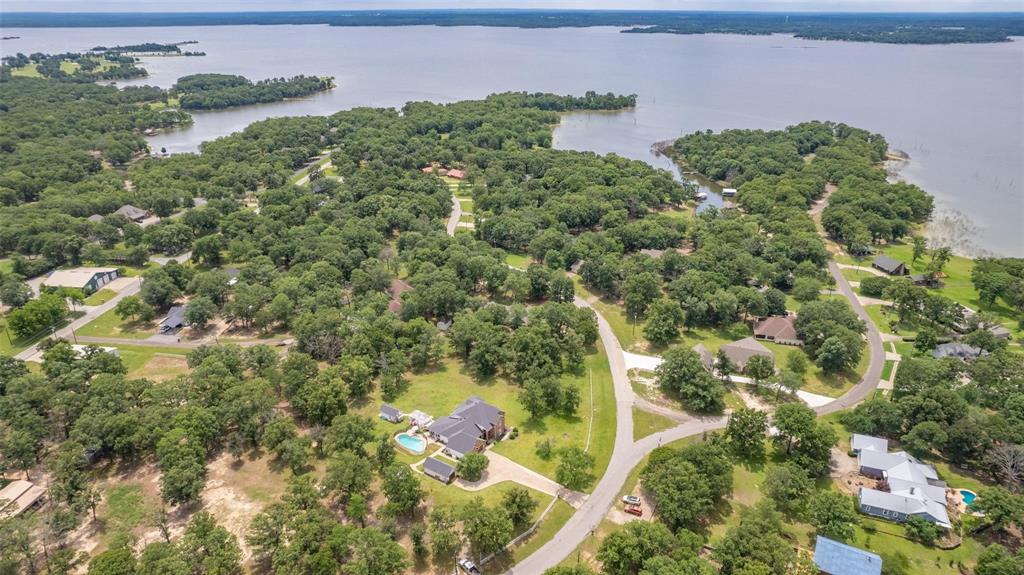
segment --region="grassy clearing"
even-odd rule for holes
[[[633,435],[634,441],[638,440],[653,434],[670,428],[676,425],[675,421],[662,415],[649,412],[633,407],[633,422],[634,420]]]
[[[525,270],[532,262],[532,258],[528,255],[523,254],[507,253],[506,256],[505,263],[516,268]]]
[[[463,212],[472,212],[474,205],[474,199],[469,199],[457,198]]]
[[[145,339],[155,334],[156,325],[154,322],[124,321],[111,309],[77,331],[78,335],[89,337],[99,337],[133,339]]]
[[[470,214],[462,213],[459,220],[461,222],[474,223],[475,221],[475,216],[472,214]]]
[[[865,343],[862,347],[860,360],[854,369],[832,374],[826,374],[809,359],[808,371],[804,374],[804,391],[830,397],[838,397],[854,386],[866,371],[870,362],[870,354]],[[805,354],[802,348],[778,344],[771,342],[761,342],[775,354],[775,364],[779,367],[785,367],[789,354]]]
[[[86,297],[83,304],[90,306],[95,306],[100,305],[114,298],[118,293],[108,289],[102,289]]]
[[[842,275],[849,281],[856,281],[858,282],[875,275],[869,271],[845,268],[841,268]]]
[[[185,362],[186,350],[174,348],[165,348],[146,346],[117,345],[118,351],[129,378],[142,377],[155,380],[166,380],[184,374],[189,371]]]
[[[907,338],[914,338],[921,326],[915,321],[900,322],[897,314],[893,312],[890,306],[878,304],[865,306],[865,310],[880,331],[897,335]]]
[[[100,548],[105,548],[116,538],[129,535],[133,529],[151,522],[158,510],[156,502],[145,498],[142,484],[137,483],[121,483],[107,488],[103,496],[103,500],[97,509],[97,518],[100,522],[101,526]]]
[[[881,380],[889,380],[892,374],[893,369],[895,365],[895,361],[891,360],[886,360],[884,364],[881,376]]]
[[[42,78],[42,74],[38,70],[38,65],[35,63],[30,63],[25,66],[13,69],[11,72],[12,76],[27,77]]]

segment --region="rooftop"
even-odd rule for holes
[[[851,442],[851,448],[855,451],[874,451],[883,453],[887,453],[888,447],[888,439],[859,434],[853,434]]]
[[[427,457],[424,461],[424,471],[434,473],[434,474],[446,477],[450,477],[455,474],[455,469],[448,464],[433,457]]]
[[[904,263],[883,254],[876,256],[873,262],[874,266],[887,272],[892,272],[896,271],[901,267],[905,267]]]
[[[43,285],[61,287],[78,288],[82,288],[86,287],[96,274],[106,274],[116,272],[116,268],[106,267],[81,267],[69,270],[58,270],[53,272],[50,276],[43,280]]]
[[[44,489],[26,480],[15,480],[10,483],[0,490],[0,517],[13,517],[19,515],[42,498],[45,493]]]
[[[938,345],[934,350],[932,354],[934,358],[941,358],[952,357],[962,359],[974,359],[989,353],[986,350],[960,342],[951,342]]]
[[[752,356],[759,355],[774,358],[773,353],[767,348],[751,336],[737,341],[722,345],[720,349],[736,366],[743,368]]]
[[[786,314],[786,316],[773,316],[765,318],[757,323],[754,328],[754,332],[755,336],[764,337],[781,340],[797,340],[798,338],[793,317]]]
[[[814,564],[823,572],[829,575],[881,575],[882,561],[881,557],[873,553],[832,540],[821,536],[817,536],[814,555]]]

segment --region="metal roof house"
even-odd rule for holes
[[[95,292],[118,277],[117,269],[108,267],[81,267],[69,270],[58,270],[42,281],[42,286],[56,288],[73,288],[80,289],[86,292]]]
[[[762,344],[752,337],[748,337],[734,342],[720,346],[720,351],[733,363],[740,372],[744,371],[747,364],[751,358],[758,355],[767,357],[774,360],[774,354]]]
[[[888,440],[886,439],[873,436],[858,434],[853,434],[851,441],[851,449],[856,455],[863,451],[874,451],[883,453],[887,453],[888,449]]]
[[[814,563],[821,572],[830,575],[880,575],[883,561],[879,555],[826,538],[819,535],[816,539],[814,555]]]
[[[167,316],[160,322],[159,327],[160,333],[171,333],[179,329],[185,325],[185,306],[174,306],[169,309]]]
[[[424,460],[423,469],[425,474],[444,483],[450,483],[454,478],[456,474],[456,470],[451,466],[433,457],[428,457]]]
[[[26,480],[15,480],[0,490],[0,518],[8,518],[15,517],[35,506],[40,504],[45,493],[44,489]]]
[[[489,443],[503,436],[505,432],[505,413],[474,395],[455,408],[451,415],[438,419],[428,426],[428,431],[433,438],[445,445],[445,452],[457,459],[470,452],[480,451]]]
[[[755,339],[761,339],[787,345],[803,345],[803,341],[798,337],[793,316],[787,315],[783,316],[771,316],[758,321],[754,327],[754,335]]]
[[[911,455],[903,451],[891,453],[875,450],[861,449],[858,458],[861,475],[882,479],[887,490],[863,488],[858,491],[858,505],[861,512],[878,517],[904,523],[909,516],[917,516],[947,529],[951,526],[946,504],[946,484],[939,479],[934,467],[922,463]]]
[[[889,275],[907,275],[909,271],[904,263],[885,255],[879,255],[872,261],[872,267],[884,272]]]
[[[398,409],[386,403],[380,406],[379,413],[380,418],[391,423],[397,423],[401,422],[405,415]]]

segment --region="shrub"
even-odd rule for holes
[[[870,276],[860,281],[860,290],[861,294],[870,297],[881,297],[884,291],[889,287],[891,280],[888,278],[880,276]]]

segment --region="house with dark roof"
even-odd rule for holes
[[[702,364],[707,372],[713,372],[715,360],[714,355],[701,343],[699,343],[690,348],[699,355]]]
[[[454,478],[456,474],[456,470],[452,466],[433,457],[428,457],[424,460],[423,469],[425,474],[446,484],[451,482]]]
[[[167,334],[175,332],[185,325],[185,306],[174,306],[169,309],[166,317],[159,323],[159,332],[162,334]]]
[[[912,274],[908,277],[913,285],[933,288],[937,288],[940,284],[937,278],[932,274]]]
[[[904,263],[883,254],[876,256],[872,263],[872,267],[884,272],[889,275],[907,275],[909,271]]]
[[[882,560],[879,555],[829,539],[819,535],[816,539],[813,561],[816,567],[823,573],[829,575],[880,575],[882,567]]]
[[[478,397],[473,396],[457,406],[450,415],[436,420],[427,429],[432,438],[445,445],[444,451],[456,460],[468,453],[482,451],[486,445],[496,440],[505,434],[505,412],[487,403]]]
[[[794,317],[790,315],[784,316],[772,316],[764,318],[757,322],[754,327],[754,338],[770,341],[781,344],[798,346],[803,345],[803,341],[798,337],[795,325]]]
[[[379,412],[379,417],[382,419],[391,423],[397,423],[401,422],[405,415],[398,409],[386,403],[380,405]]]
[[[755,356],[764,356],[774,360],[774,354],[762,344],[752,337],[749,337],[730,343],[721,346],[720,350],[740,372],[745,371],[745,368],[750,359]]]
[[[125,216],[128,219],[136,222],[140,222],[146,218],[149,214],[147,211],[129,204],[126,204],[117,209],[114,213]]]
[[[963,360],[972,360],[984,355],[988,355],[988,351],[981,348],[964,343],[958,342],[950,342],[937,345],[932,353],[933,357],[937,359],[951,357]]]

